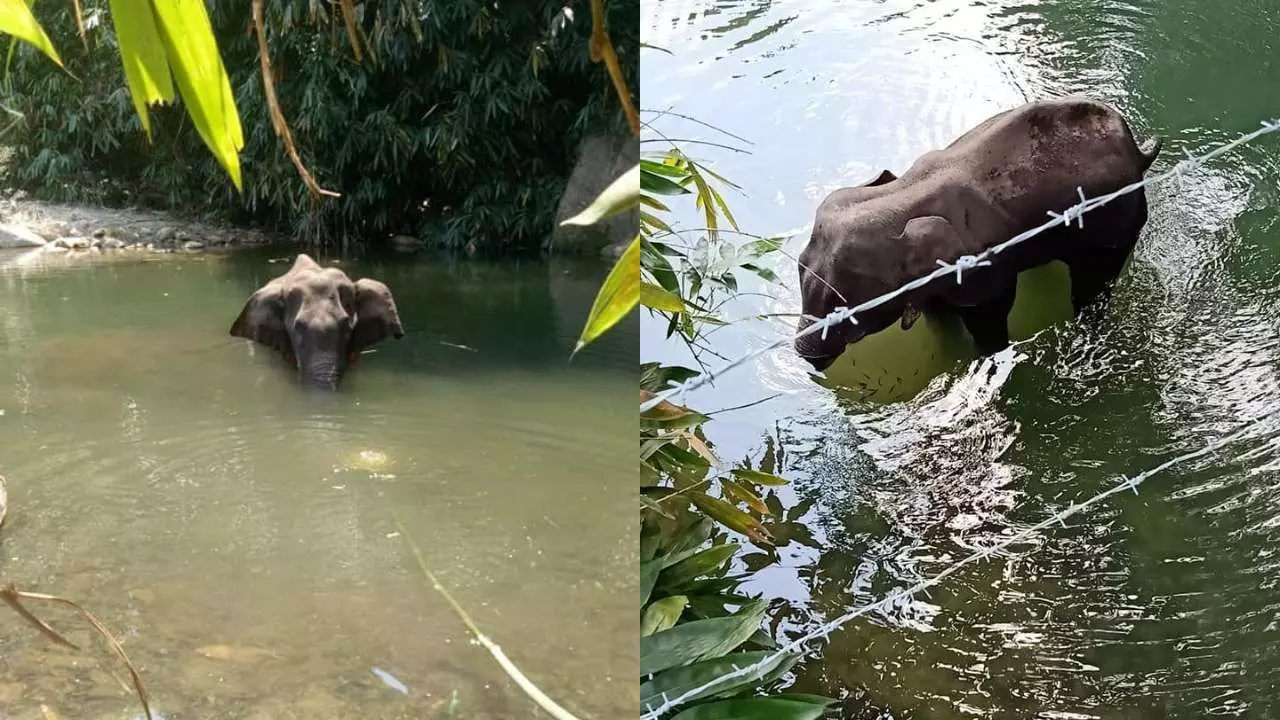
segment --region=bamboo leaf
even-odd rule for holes
[[[700,509],[717,522],[747,537],[758,544],[772,546],[774,541],[768,530],[756,519],[739,509],[724,501],[701,492],[689,493],[690,500]]]
[[[678,296],[652,283],[641,281],[640,296],[640,304],[653,309],[671,312],[682,312],[684,308],[684,303]]]
[[[24,0],[0,0],[0,32],[6,33],[26,42],[37,48],[62,68],[63,63],[48,36],[33,15],[29,7]]]
[[[641,638],[673,627],[677,623],[689,599],[682,595],[676,595],[657,600],[647,606],[642,614],[641,625]]]
[[[773,474],[745,468],[738,468],[731,471],[734,476],[740,479],[756,484],[771,486],[780,486],[787,485],[788,481],[778,476]]]
[[[598,292],[574,351],[574,354],[611,328],[636,306],[640,297],[640,279],[639,275],[640,239],[638,234],[614,265]]]
[[[732,616],[688,622],[643,638],[640,642],[640,675],[644,676],[672,668],[716,657],[730,652],[747,640],[759,627],[768,605],[765,601],[756,601],[745,606]]]
[[[150,0],[109,0],[110,12],[117,36],[124,73],[134,106],[147,137],[152,136],[148,105],[170,101],[174,100],[174,89],[168,62],[152,8]]]
[[[640,166],[636,165],[614,181],[584,210],[578,214],[561,222],[561,225],[589,226],[613,215],[629,210],[640,202]]]

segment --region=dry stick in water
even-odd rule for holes
[[[427,566],[419,549],[410,537],[396,513],[391,511],[397,526],[414,554],[420,569],[430,582],[434,590],[443,597],[480,645],[485,648],[513,681],[540,707],[557,720],[577,720],[577,718],[552,700],[527,678],[501,650],[497,645],[482,633],[471,618],[447,591]]]
[[[57,596],[19,591],[11,584],[0,590],[0,598],[25,619],[56,643],[72,649],[80,649],[34,615],[21,604],[20,599],[34,600],[64,604],[73,608],[85,617],[94,628],[106,639],[109,646],[125,665],[131,674],[136,693],[143,706],[147,720],[153,720],[148,697],[139,674],[123,649],[111,633],[89,612],[74,602]]]

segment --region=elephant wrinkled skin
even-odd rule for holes
[[[389,337],[402,338],[404,333],[392,293],[383,283],[367,278],[353,281],[340,269],[322,267],[306,254],[299,254],[290,270],[270,281],[251,296],[229,331],[231,335],[251,340],[278,351],[297,368],[305,383],[334,391],[359,352]]]
[[[1092,99],[1073,97],[1035,102],[994,115],[941,150],[925,153],[900,178],[886,170],[862,186],[838,189],[826,197],[817,211],[812,235],[799,260],[803,315],[821,318],[840,306],[853,307],[937,270],[936,263],[978,253],[1048,220],[1047,210],[1059,212],[1080,202],[1077,187],[1092,198],[1140,180],[1160,151],[1159,137],[1139,147],[1126,121],[1114,107]],[[900,321],[908,329],[922,310],[954,312],[960,316],[981,354],[989,354],[1008,346],[1007,318],[1014,301],[1017,273],[1058,259],[1070,270],[1074,311],[1105,295],[1129,258],[1147,219],[1147,200],[1141,188],[1088,213],[1083,228],[1056,226],[991,258],[992,265],[965,270],[961,284],[952,276],[942,277],[910,293],[856,315],[857,324],[846,322],[796,340],[795,350],[818,370],[826,369],[851,343]],[[814,321],[802,316],[797,328],[802,331]]]

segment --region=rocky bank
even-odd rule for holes
[[[267,244],[282,240],[260,231],[219,226],[178,219],[164,213],[142,210],[105,208],[52,204],[26,199],[19,193],[0,200],[0,249],[39,249],[47,253],[116,252],[193,253]]]

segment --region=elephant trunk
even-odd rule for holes
[[[345,370],[345,365],[336,353],[331,358],[327,355],[319,358],[313,358],[308,361],[299,364],[300,376],[304,384],[313,388],[331,391],[337,390]]]
[[[806,360],[818,371],[822,371],[829,367],[842,352],[845,343],[838,328],[829,328],[825,334],[825,340],[823,331],[817,330],[799,337],[795,340],[794,347],[796,353]],[[802,316],[797,323],[797,333],[801,333],[810,328],[814,321]]]

